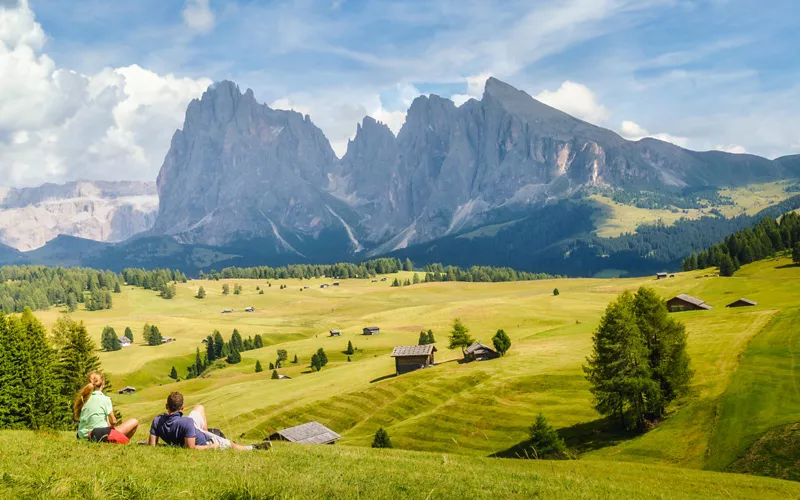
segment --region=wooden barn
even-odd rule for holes
[[[331,337],[336,337],[341,336],[341,334],[340,330],[330,330],[330,332],[329,332]]]
[[[491,347],[481,343],[479,340],[468,347],[465,351],[465,358],[469,361],[483,361],[497,358],[500,356],[498,352]]]
[[[337,287],[340,286],[340,282],[336,281],[334,281],[333,284],[333,286]]]
[[[118,394],[123,394],[128,395],[133,393],[136,392],[136,388],[129,386],[123,388],[118,391]]]
[[[684,294],[680,294],[666,301],[666,304],[669,312],[677,312],[697,310],[710,310],[714,308],[707,304],[701,299]]]
[[[396,366],[396,374],[399,375],[434,365],[434,353],[438,351],[435,346],[429,344],[427,345],[399,346],[394,348],[391,356],[395,358]]]
[[[656,274],[656,279],[664,279],[668,278],[668,273],[664,272],[660,272]]]
[[[255,308],[251,306],[244,308],[245,313],[246,312],[254,312],[255,310]]]
[[[342,437],[339,434],[317,422],[312,422],[289,428],[278,431],[269,436],[269,440],[278,440],[306,444],[333,444]]]
[[[119,340],[121,347],[128,347],[132,344],[130,339],[126,336],[122,336],[124,337],[119,338]]]
[[[327,289],[331,286],[328,284],[323,284],[319,286],[321,287],[319,288],[323,289]]]
[[[743,307],[756,306],[757,302],[744,298],[740,298],[735,301],[725,306],[731,308],[736,307]]]
[[[370,327],[365,327],[363,330],[363,335],[376,335],[380,333],[380,328],[376,326],[368,326]]]

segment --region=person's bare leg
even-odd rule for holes
[[[205,409],[203,405],[197,405],[192,408],[192,412],[195,412],[201,415],[203,419],[204,424],[203,429],[204,431],[208,432],[208,420],[206,414]]]
[[[250,447],[237,444],[233,442],[231,442],[231,449],[236,450],[242,451],[246,451],[250,450]]]
[[[138,427],[139,423],[137,419],[130,419],[125,421],[121,424],[115,427],[115,430],[127,436],[129,439],[133,437]]]

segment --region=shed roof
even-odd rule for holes
[[[729,306],[739,303],[742,303],[753,306],[757,305],[757,302],[744,298],[740,298],[728,305]]]
[[[120,343],[131,343],[131,340],[126,336],[122,336],[124,337],[119,338]]]
[[[707,304],[701,299],[684,294],[680,294],[676,296],[675,295],[674,299],[678,299],[688,303],[690,303],[704,309],[713,309],[713,307]]]
[[[465,351],[468,355],[482,348],[485,349],[495,352],[496,352],[495,349],[484,344],[482,344],[479,340],[468,347]]]
[[[395,346],[391,355],[393,357],[424,356],[429,355],[437,350],[435,346],[431,344],[426,345],[402,346]]]
[[[270,439],[277,439],[282,438],[290,442],[312,444],[327,444],[332,443],[341,438],[341,436],[335,432],[319,423],[315,421],[278,431],[270,436]]]

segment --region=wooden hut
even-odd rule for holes
[[[434,365],[434,353],[438,351],[434,345],[429,344],[427,345],[399,346],[394,348],[391,356],[395,358],[397,375],[428,367]]]
[[[676,312],[696,310],[710,310],[714,308],[707,304],[701,299],[684,294],[680,294],[668,300],[666,304],[669,312]]]
[[[334,281],[333,284],[333,286],[337,286],[336,287],[340,286],[340,282],[336,281]]]
[[[341,334],[340,330],[330,330],[330,332],[329,332],[331,337],[336,337],[341,336]]]
[[[342,437],[337,433],[315,421],[278,431],[269,436],[269,440],[279,440],[305,444],[332,444]]]
[[[498,352],[493,348],[481,343],[479,340],[468,347],[465,351],[465,358],[469,361],[481,361],[494,359],[500,356]]]
[[[656,274],[656,279],[664,279],[668,278],[668,273],[664,272],[660,272]]]
[[[756,306],[757,302],[744,298],[740,298],[735,301],[725,306],[731,308],[736,307],[743,307]]]
[[[251,306],[244,308],[245,313],[246,312],[254,312],[255,310],[255,308]]]
[[[118,391],[118,394],[123,394],[128,395],[133,393],[137,391],[136,390],[135,388],[130,386],[126,386]]]
[[[323,284],[319,286],[321,287],[319,288],[323,289],[327,289],[331,286],[328,284]]]
[[[363,329],[363,335],[376,335],[380,333],[380,328],[376,326],[368,326]]]
[[[131,341],[127,336],[122,336],[124,337],[119,338],[119,341],[122,348],[131,346],[132,342]]]

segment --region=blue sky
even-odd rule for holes
[[[81,0],[0,0],[0,9],[27,13],[42,32],[41,43],[32,43],[32,66],[44,57],[51,61],[50,76],[67,72],[85,85],[76,102],[65,96],[49,123],[46,117],[34,124],[15,124],[3,119],[3,99],[24,94],[0,87],[0,163],[14,164],[11,183],[32,184],[45,177],[58,181],[78,176],[155,178],[172,133],[182,120],[182,107],[210,81],[229,79],[254,90],[259,101],[307,112],[323,130],[341,156],[360,119],[367,113],[399,130],[409,101],[421,93],[434,93],[460,101],[480,95],[485,77],[492,75],[570,113],[634,139],[650,134],[692,149],[723,149],[773,157],[800,152],[800,58],[799,1],[775,0],[765,3],[742,0],[626,0],[430,1],[306,0],[284,1],[224,0]],[[63,148],[53,152],[52,163],[37,172],[34,155],[23,150],[38,144],[33,138],[37,134],[64,135],[64,129],[96,128],[95,138],[84,138],[91,155]],[[0,35],[9,54],[28,43],[20,34],[2,35],[13,22],[0,23]],[[170,108],[151,95],[166,85],[174,95]],[[117,98],[98,105],[100,88],[117,89]],[[82,127],[94,118],[103,124]],[[53,91],[80,86],[76,82]],[[120,172],[108,165],[126,165]],[[142,130],[159,126],[165,131]]]

